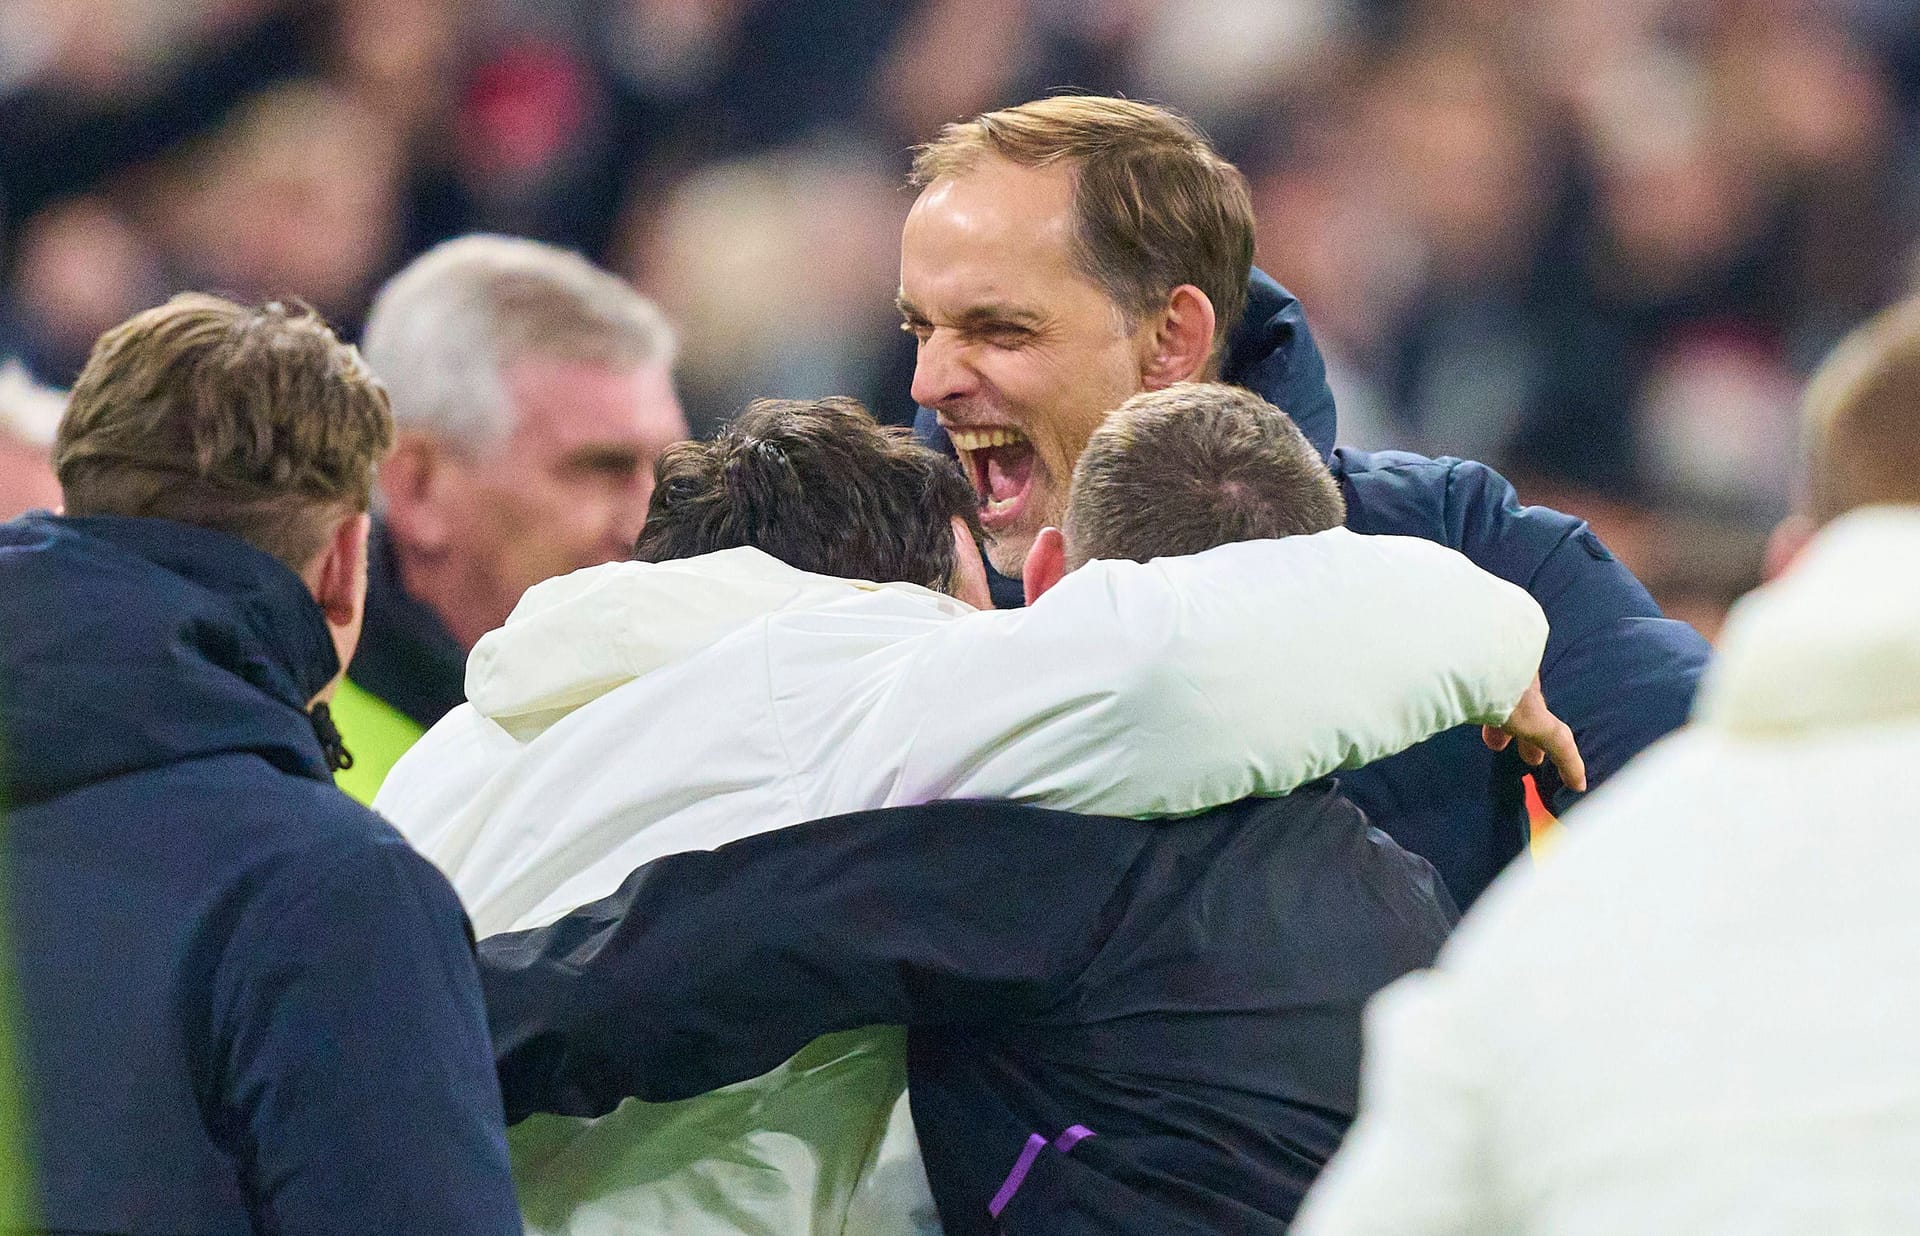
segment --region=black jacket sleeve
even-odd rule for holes
[[[396,838],[336,859],[299,902],[280,908],[268,929],[243,943],[235,962],[241,973],[221,994],[226,1031],[225,1117],[245,1173],[256,1231],[285,1234],[355,1232],[518,1234],[521,1229],[464,914],[443,875]]]
[[[931,1025],[1047,1019],[1086,968],[1124,905],[1124,892],[1151,825],[994,803],[945,803],[856,814],[770,832],[712,851],[677,854],[640,867],[615,894],[541,929],[492,937],[479,945],[482,978],[509,1122],[537,1112],[596,1116],[630,1096],[657,1102],[682,1098],[765,1073],[822,1033],[876,1023]]]

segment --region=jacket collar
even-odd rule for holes
[[[325,618],[303,580],[282,562],[232,536],[201,527],[157,519],[125,517],[51,517],[84,534],[133,554],[226,602],[264,657],[233,667],[271,696],[302,709],[339,671],[339,660]]]
[[[1694,721],[1703,726],[1752,735],[1783,734],[1920,717],[1920,577],[1907,568],[1920,557],[1920,507],[1880,506],[1852,512],[1823,529],[1788,573],[1740,601],[1730,614],[1718,655],[1703,678]]]
[[[1248,388],[1286,412],[1325,459],[1331,460],[1337,432],[1337,418],[1333,395],[1327,382],[1325,361],[1309,329],[1302,306],[1288,290],[1261,269],[1251,270],[1246,308],[1229,336],[1222,378]]]

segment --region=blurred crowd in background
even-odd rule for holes
[[[1711,632],[1724,603],[1754,581],[1766,529],[1791,499],[1796,400],[1802,375],[1851,324],[1916,285],[1920,258],[1920,7],[1909,0],[363,0],[9,0],[0,6],[0,347],[47,384],[70,382],[98,332],[182,287],[307,300],[352,335],[381,279],[429,244],[472,229],[522,234],[578,248],[655,295],[684,333],[681,394],[697,431],[712,427],[755,397],[857,393],[885,419],[908,421],[912,346],[893,309],[908,150],[948,121],[1066,87],[1152,99],[1189,113],[1250,176],[1260,225],[1258,262],[1301,297],[1332,370],[1346,444],[1478,457],[1510,473],[1524,498],[1585,513],[1673,611]]]

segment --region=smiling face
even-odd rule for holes
[[[910,212],[902,238],[900,306],[905,326],[919,341],[912,393],[917,402],[936,411],[979,495],[989,558],[1000,572],[1017,576],[1039,529],[1063,522],[1074,463],[1108,412],[1141,390],[1151,332],[1137,329],[1104,290],[1073,263],[1074,218],[1071,173],[1062,166],[1027,168],[989,154],[963,173],[928,184]]]

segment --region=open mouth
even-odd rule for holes
[[[1033,478],[1034,452],[1026,435],[1010,427],[957,428],[948,429],[949,438],[980,499],[980,515],[983,526],[990,531],[1009,527],[1019,518],[1027,502]]]

